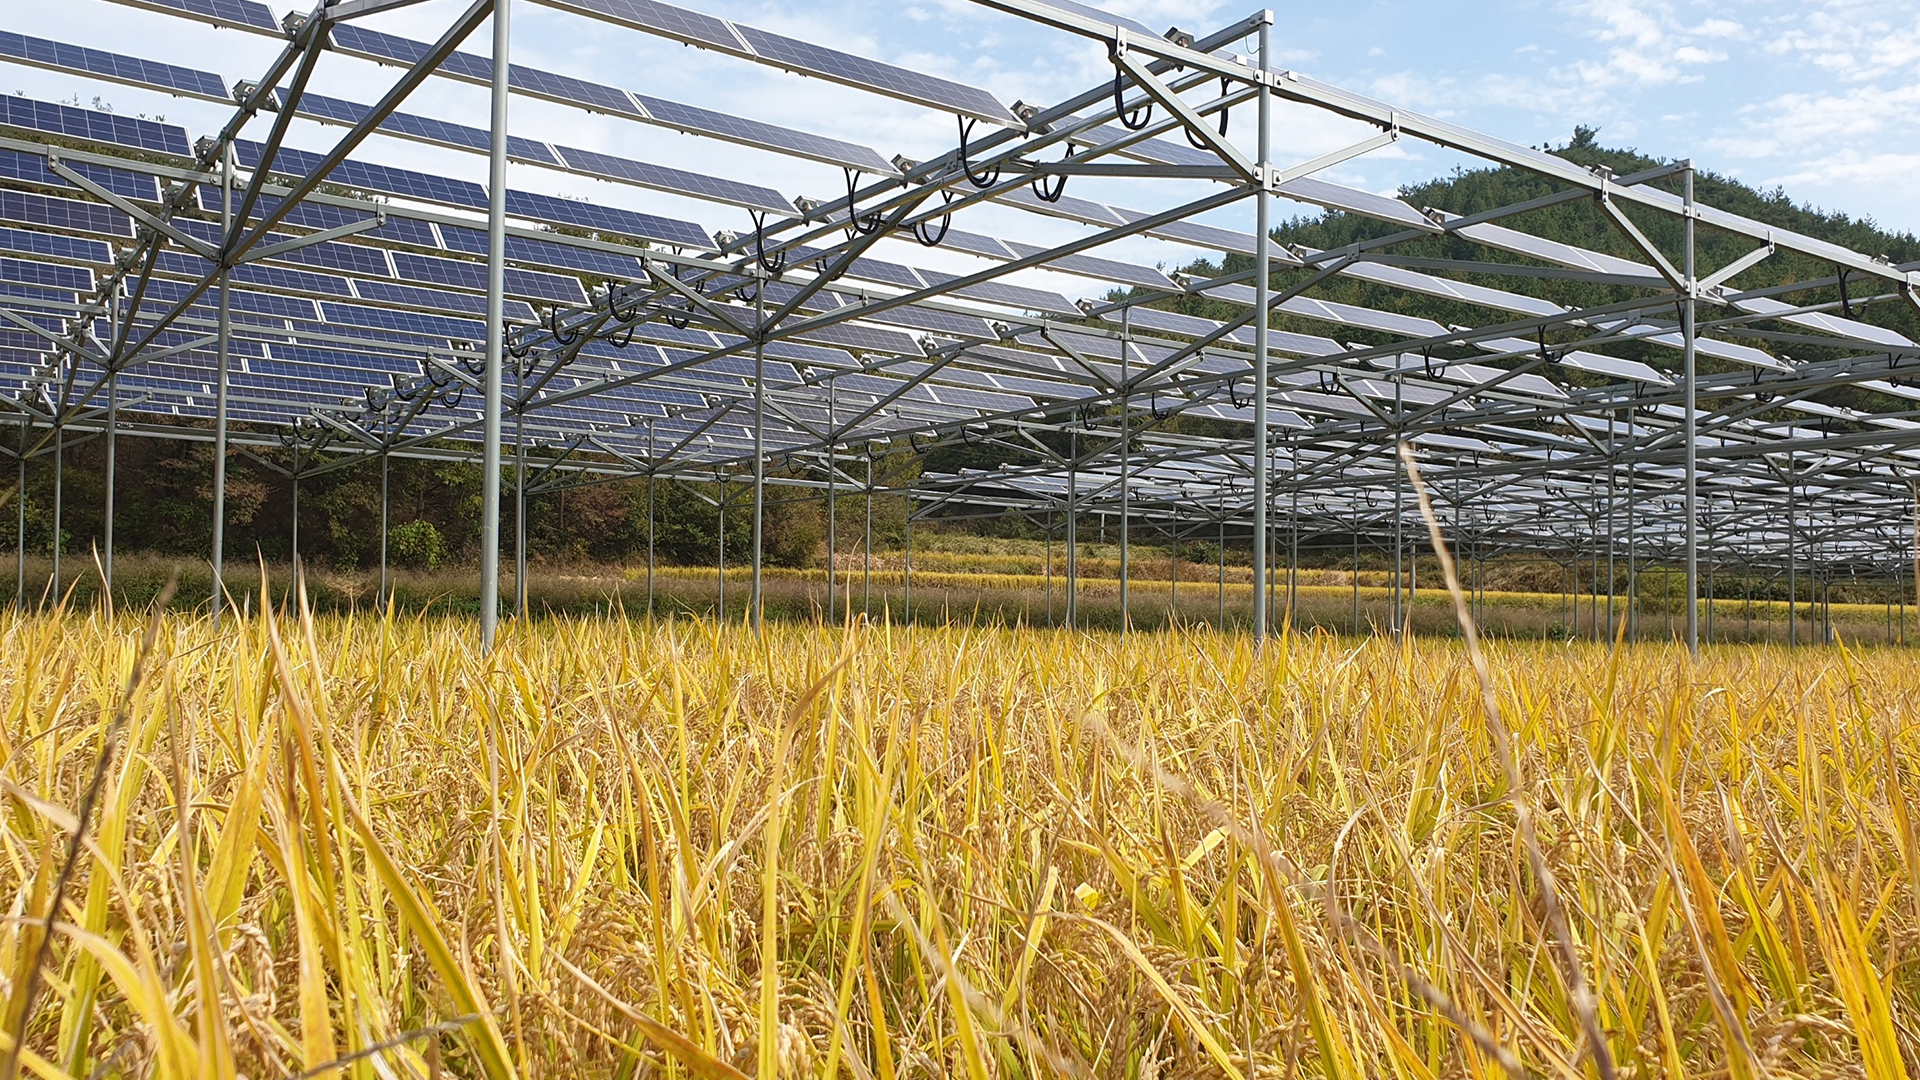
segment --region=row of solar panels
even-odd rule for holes
[[[934,108],[1010,126],[1020,126],[1020,120],[987,91],[902,67],[875,61],[652,0],[542,0],[552,6],[753,61],[817,77]],[[130,5],[192,19],[278,37],[284,33],[268,6],[249,0],[119,0]]]

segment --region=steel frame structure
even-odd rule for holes
[[[1065,526],[1068,623],[1074,622],[1076,524],[1091,515],[1129,527],[1250,539],[1256,583],[1253,633],[1268,634],[1277,539],[1344,538],[1403,557],[1417,536],[1395,445],[1410,440],[1456,535],[1476,551],[1684,566],[1688,598],[1698,597],[1701,560],[1758,567],[1901,568],[1919,558],[1920,344],[1871,320],[1889,305],[1920,310],[1920,266],[1901,266],[1716,209],[1694,198],[1692,161],[1619,177],[1347,92],[1269,63],[1272,16],[1263,11],[1206,34],[1160,34],[1066,0],[977,0],[1053,33],[1104,45],[1114,78],[1053,105],[1003,107],[990,94],[668,6],[615,0],[535,0],[549,7],[913,102],[960,119],[953,150],[922,163],[710,113],[508,63],[508,0],[473,0],[432,44],[366,31],[360,21],[413,0],[329,0],[281,20],[252,0],[121,0],[283,40],[260,78],[231,84],[232,120],[191,147],[162,124],[100,134],[59,110],[4,115],[0,219],[11,249],[0,261],[0,402],[18,467],[92,434],[211,439],[216,445],[213,565],[220,565],[228,448],[292,446],[299,478],[399,455],[483,461],[482,640],[490,646],[497,617],[503,454],[512,452],[521,523],[527,494],[627,477],[747,484],[753,523],[751,613],[759,621],[762,527],[770,497],[906,494],[913,517],[1018,513]],[[717,136],[846,168],[844,197],[790,200],[751,185],[539,143],[510,132],[514,93]],[[1545,179],[1551,195],[1464,216],[1341,187],[1321,174],[1406,138]],[[506,187],[509,160],[674,191],[751,213],[751,230],[716,234],[633,213],[608,226]],[[1278,197],[1382,223],[1381,236],[1329,252],[1274,246],[1269,208]],[[396,135],[486,155],[485,188],[359,164],[361,146]],[[227,85],[213,74],[88,60],[26,42],[2,58],[215,98]],[[1274,149],[1272,109],[1280,102],[1326,111],[1371,131],[1343,150],[1288,162]],[[1323,300],[1327,287],[1350,279],[1444,298],[1489,314],[1477,325],[1450,325]],[[1087,253],[1131,237],[1251,258],[1251,267],[1201,281]],[[1578,201],[1591,202],[1638,254],[1626,259],[1526,234],[1527,213]],[[435,75],[490,85],[491,130],[464,129],[402,112],[410,92]],[[329,50],[374,58],[403,72],[371,107],[308,93],[312,72]],[[1038,247],[954,228],[989,203],[1084,226],[1070,242]],[[873,474],[879,450],[957,445],[1001,450],[1001,467],[950,474]],[[878,259],[877,244],[909,237],[981,257],[974,273],[936,273]],[[1031,268],[1077,274],[1114,290],[1080,302],[1003,279]],[[1628,298],[1571,308],[1519,290],[1540,280],[1591,283]],[[1131,210],[1066,193],[1078,177],[1131,181],[1151,208]],[[1831,276],[1744,287],[1780,251],[1833,267]],[[284,139],[296,115],[348,129],[325,154],[290,150]],[[1718,268],[1697,266],[1696,228],[1745,239],[1748,253]],[[1171,313],[1165,304],[1198,295],[1237,305],[1226,323]],[[1473,259],[1409,256],[1406,246],[1438,236],[1473,246]],[[1276,328],[1276,314],[1361,333],[1359,344]],[[1231,206],[1253,226],[1243,233],[1196,220]],[[1667,370],[1616,355],[1623,347],[1671,352]],[[1649,238],[1660,218],[1682,222],[1679,249]],[[493,59],[459,51],[489,21]],[[1170,182],[1210,184],[1201,198],[1165,198]],[[1230,118],[1252,112],[1254,140],[1228,138]],[[1698,603],[1688,602],[1685,641],[1699,644]],[[1841,387],[1872,407],[1822,402]],[[526,583],[522,523],[516,581]],[[1252,62],[1227,47],[1252,39]]]

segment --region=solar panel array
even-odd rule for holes
[[[778,408],[765,443],[800,469],[833,444],[907,434],[948,441],[1027,426],[1113,435],[1118,416],[1135,417],[1136,497],[1170,515],[1191,512],[1202,492],[1227,516],[1246,510],[1255,292],[1245,277],[1204,283],[1166,272],[1196,249],[1250,256],[1256,238],[1213,217],[1147,223],[1152,213],[1072,194],[1044,200],[1017,170],[987,194],[1001,209],[996,233],[936,226],[942,270],[919,267],[894,236],[861,251],[834,281],[813,282],[858,241],[768,186],[514,134],[505,150],[515,163],[765,214],[779,272],[768,282],[749,276],[762,245],[686,220],[511,187],[500,194],[511,225],[504,271],[521,381],[508,388],[536,440],[592,435],[596,447],[640,459],[648,436],[674,441],[676,461],[720,471],[748,455],[756,312],[794,305],[765,341],[768,397]],[[1446,473],[1513,476],[1499,494],[1510,516],[1594,493],[1615,435],[1670,448],[1693,419],[1715,493],[1766,499],[1779,490],[1753,463],[1777,446],[1813,453],[1836,427],[1871,453],[1847,464],[1880,499],[1920,457],[1910,405],[1920,346],[1871,307],[1808,300],[1832,283],[1712,294],[1713,320],[1693,342],[1707,406],[1685,413],[1675,372],[1685,341],[1664,276],[1649,262],[1530,235],[1518,219],[1478,222],[1309,176],[1279,186],[1280,197],[1470,248],[1467,270],[1375,252],[1273,251],[1274,266],[1294,275],[1329,266],[1330,290],[1308,289],[1275,304],[1269,424],[1279,485],[1312,469],[1353,478],[1303,492],[1331,519],[1365,513],[1361,490],[1387,482],[1391,436],[1405,433]],[[411,401],[407,434],[472,442],[478,397],[462,390],[485,331],[487,189],[465,178],[375,164],[370,142],[330,167],[322,192],[290,210],[218,290],[215,264],[176,243],[109,283],[106,272],[134,250],[137,223],[49,166],[50,146],[84,144],[104,156],[62,155],[65,166],[121,197],[154,206],[175,179],[198,188],[172,227],[217,247],[218,192],[193,172],[188,133],[176,125],[12,96],[0,121],[13,134],[0,149],[0,308],[57,337],[83,329],[113,339],[105,313],[143,294],[130,325],[158,354],[123,373],[137,410],[204,419],[213,407],[211,330],[222,295],[233,313],[234,417],[283,424],[318,410],[378,428]],[[1103,92],[1082,95],[1071,135],[1029,131],[987,90],[652,0],[551,0],[549,6],[869,92],[1016,129],[996,146],[1031,164],[1073,142],[1081,159],[1212,166],[1218,158],[1175,137],[1142,138],[1115,125]],[[514,65],[511,89],[583,110],[884,177],[861,192],[861,207],[896,194],[901,170],[872,148],[551,71]],[[220,74],[0,31],[0,59],[171,93],[227,101]],[[1056,506],[1066,477],[1046,464],[925,481],[1007,506]],[[1644,294],[1645,304],[1581,310],[1535,295],[1524,276],[1480,273],[1499,261],[1584,275]],[[1840,247],[1702,207],[1703,222],[1899,285],[1912,268],[1883,268]],[[0,385],[23,397],[50,393],[51,341],[11,321],[0,326]],[[284,39],[272,9],[246,0],[127,0],[138,7]],[[482,156],[488,132],[404,109],[382,118],[375,133]],[[331,27],[335,50],[390,65],[415,63],[429,46],[348,21]],[[332,96],[278,92],[275,101],[301,117],[343,127],[363,121],[368,106]],[[1479,330],[1353,300],[1403,292],[1480,314]],[[1675,467],[1651,454],[1624,466],[1648,484],[1671,532]],[[1577,185],[1563,160],[1481,141],[1507,163]],[[311,176],[329,155],[283,147],[269,168],[281,181]],[[474,83],[492,78],[490,59],[455,51],[438,73]],[[1617,184],[1611,195],[1677,215],[1677,195]],[[1470,132],[1411,113],[1401,130],[1458,144]],[[1047,0],[1057,9],[1146,35],[1146,28],[1072,0]],[[1180,413],[1235,426],[1173,437],[1155,426]],[[243,173],[261,168],[266,148],[245,139],[234,144]],[[859,427],[827,436],[826,396]],[[351,236],[300,244],[309,231],[370,224]],[[1054,218],[1047,231],[1005,224],[1022,212]],[[971,192],[953,169],[914,179]],[[1113,476],[1111,459],[1087,465],[1089,484]],[[691,303],[661,277],[669,273],[704,297]],[[1047,276],[997,279],[1014,261]],[[1171,245],[1162,260],[1133,254],[1152,241]],[[1847,401],[1819,400],[1825,388],[1845,386]],[[1144,305],[1163,302],[1234,322]],[[1303,78],[1302,93],[1338,93]],[[271,190],[253,213],[278,209]]]

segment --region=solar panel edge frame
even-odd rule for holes
[[[874,156],[871,161],[857,161],[811,153],[797,146],[779,146],[736,137],[712,128],[690,129],[655,115],[640,99],[638,92],[609,84],[596,84],[625,97],[632,107],[633,113],[610,113],[584,100],[549,93],[510,80],[510,92],[581,110],[590,114],[614,117],[678,132],[841,167],[854,167],[880,175],[899,177],[900,172],[875,149],[844,140],[744,117],[739,119],[819,140],[829,141],[866,150]],[[386,66],[404,67],[394,58],[367,50],[334,45],[334,50]],[[489,84],[460,72],[443,68],[434,73],[473,85]]]
[[[597,11],[575,0],[534,0],[545,6],[689,45],[728,53],[742,59],[802,76],[815,78],[936,110],[972,117],[1003,127],[1024,130],[1026,124],[989,92],[975,87],[966,87],[984,94],[1001,107],[1000,115],[952,104],[936,104],[870,83],[863,83],[828,72],[796,68],[759,53],[751,45],[732,20],[709,16],[725,26],[737,47],[728,49],[705,39],[693,39],[672,32],[666,27],[616,17],[609,12]],[[863,57],[855,57],[871,63],[901,70],[958,86],[967,85],[942,77],[913,71],[900,65]],[[793,39],[823,50],[837,53],[842,51],[801,39]],[[773,36],[786,37],[771,31],[759,31]]]
[[[270,30],[264,27],[222,18],[217,15],[189,12],[180,7],[151,0],[107,0],[112,3],[195,22],[203,23],[222,29],[230,29],[272,37],[283,37],[283,33],[277,25]]]
[[[110,73],[75,69],[64,65],[44,63],[25,57],[0,54],[0,62],[92,79],[167,94],[175,97],[206,101],[230,106],[234,104],[228,80],[218,73],[189,68],[160,61],[153,61],[123,53],[108,53],[116,57],[178,68],[214,78],[228,89],[227,93],[217,96],[140,81]],[[20,33],[21,37],[62,45],[72,44]],[[108,51],[88,46],[72,46],[103,53]]]

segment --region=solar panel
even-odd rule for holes
[[[1345,187],[1309,177],[1292,180],[1279,186],[1277,193],[1296,200],[1394,223],[1427,232],[1442,231],[1435,223],[1410,205],[1401,200]]]
[[[791,214],[794,206],[778,192],[772,189],[672,168],[569,147],[556,147],[568,168],[585,174],[667,192],[784,214]]]
[[[93,76],[112,81],[225,103],[232,103],[225,82],[217,74],[0,30],[0,58],[47,69]]]
[[[395,252],[392,256],[397,276],[404,280],[482,292],[486,290],[486,265],[482,263]],[[514,296],[563,304],[583,304],[587,301],[584,289],[576,278],[508,267],[504,270],[505,290]]]
[[[336,303],[322,303],[319,309],[327,322],[460,341],[479,341],[485,337],[485,322],[459,319],[426,312],[397,310]]]
[[[1860,341],[1896,347],[1911,347],[1916,343],[1896,331],[1830,313],[1815,312],[1783,315],[1780,320]],[[1772,298],[1735,298],[1733,305],[1743,311],[1760,314],[1768,314],[1794,310],[1792,306]]]
[[[1581,270],[1643,278],[1656,283],[1665,281],[1653,267],[1645,264],[1533,236],[1529,234],[1489,223],[1483,223],[1454,229],[1454,233],[1496,249],[1539,259],[1545,262]],[[1458,216],[1442,212],[1440,216],[1443,221],[1452,221]]]
[[[129,239],[133,237],[132,219],[117,209],[93,203],[15,191],[0,191],[0,220],[59,229],[65,232],[75,232]]]
[[[883,175],[898,175],[893,165],[872,148],[650,96],[633,94],[619,88],[522,65],[510,66],[509,85],[518,92],[564,104],[760,148],[770,149]],[[351,23],[340,26],[334,34],[336,48],[377,61],[409,65],[428,52],[428,44],[372,31]],[[491,59],[457,52],[441,68],[439,73],[483,84],[491,82]]]
[[[718,49],[738,55],[745,53],[745,46],[727,21],[702,13],[649,0],[538,0],[547,6],[582,14],[668,37],[690,44]]]
[[[505,253],[508,260],[616,278],[635,279],[642,276],[641,265],[637,257],[576,247],[564,244],[509,235],[505,240]],[[449,249],[484,256],[488,250],[487,235],[484,230],[442,225],[441,232]]]
[[[68,160],[67,166],[113,193],[132,200],[151,202],[158,201],[159,191],[157,179],[153,176],[118,168]],[[44,156],[23,151],[0,149],[0,177],[30,184],[71,189],[75,186],[51,169]]]
[[[1025,126],[1005,106],[984,90],[894,65],[883,63],[651,0],[539,0],[545,4],[693,44],[716,49],[789,70],[1011,127]]]
[[[1430,295],[1445,297],[1499,310],[1529,315],[1550,317],[1563,314],[1566,309],[1550,301],[1452,279],[1441,278],[1397,267],[1361,261],[1354,263],[1341,271],[1343,275],[1376,282]]]
[[[229,305],[232,312],[311,320],[316,318],[315,303],[304,298],[232,288],[229,292]],[[176,303],[186,296],[189,288],[188,284],[155,277],[148,282],[147,295],[149,301],[166,304]],[[203,294],[200,305],[209,308],[208,299],[210,294]]]
[[[184,128],[115,114],[104,111],[36,101],[21,96],[7,95],[0,98],[0,125],[37,131],[95,143],[107,144],[182,158],[191,157],[191,152]]]
[[[1094,19],[1108,26],[1118,25],[1147,36],[1158,36],[1145,25],[1131,18],[1113,13],[1094,6],[1078,3],[1073,0],[1040,0],[1047,6]]]
[[[608,206],[583,200],[564,199],[546,195],[508,189],[505,198],[506,211],[510,216],[588,229],[595,232],[712,251],[712,243],[704,229],[698,224]]]
[[[403,112],[393,112],[376,127],[380,133],[419,142],[482,154],[490,152],[491,134],[483,129]],[[309,92],[301,95],[295,105],[296,115],[342,126],[351,126],[360,122],[369,111],[368,106]],[[545,143],[509,134],[507,148],[509,159],[559,168],[562,163]],[[286,107],[288,95],[283,88],[273,91],[282,108]]]
[[[81,239],[55,234],[0,227],[0,249],[28,255],[35,255],[62,261],[89,263],[104,265],[112,261],[112,247],[104,242]]]
[[[634,97],[656,124],[750,146],[784,151],[805,158],[882,175],[897,176],[900,172],[891,162],[869,147],[748,119],[708,109],[635,93]]]
[[[326,176],[327,182],[350,188],[479,210],[489,207],[485,191],[479,184],[347,159]],[[323,162],[323,155],[282,146],[271,170],[281,175],[304,177]],[[252,169],[258,165],[264,145],[248,140],[234,140],[237,161],[243,169]]]
[[[1081,313],[1077,306],[1060,294],[1044,290],[1029,288],[996,281],[978,284],[957,290],[953,295],[989,301],[1030,310],[1079,317]],[[932,286],[954,280],[962,275],[949,274],[922,268],[917,273]]]
[[[789,69],[909,101],[1014,127],[1025,127],[1006,107],[985,90],[735,23],[735,31],[746,41],[758,59]]]
[[[426,43],[370,29],[351,21],[334,24],[330,29],[332,44],[337,51],[382,63],[410,67],[427,54],[431,47]],[[492,67],[490,58],[454,50],[446,57],[437,73],[483,84],[491,84]],[[511,81],[519,69],[517,65],[509,65]]]
[[[1178,286],[1167,276],[1155,269],[1081,254],[1053,258],[1040,265],[1045,268],[1108,281],[1139,285],[1154,289],[1174,289]],[[1013,241],[1003,241],[1020,259],[1044,253],[1047,249]]]
[[[942,247],[999,260],[1009,260],[1014,257],[1004,244],[992,237],[963,231],[956,228],[948,228],[942,240]]]
[[[0,257],[0,280],[54,289],[87,292],[94,291],[93,274],[90,269]]]
[[[182,17],[203,20],[222,27],[250,30],[279,36],[282,32],[269,7],[253,0],[115,0],[120,3]]]

